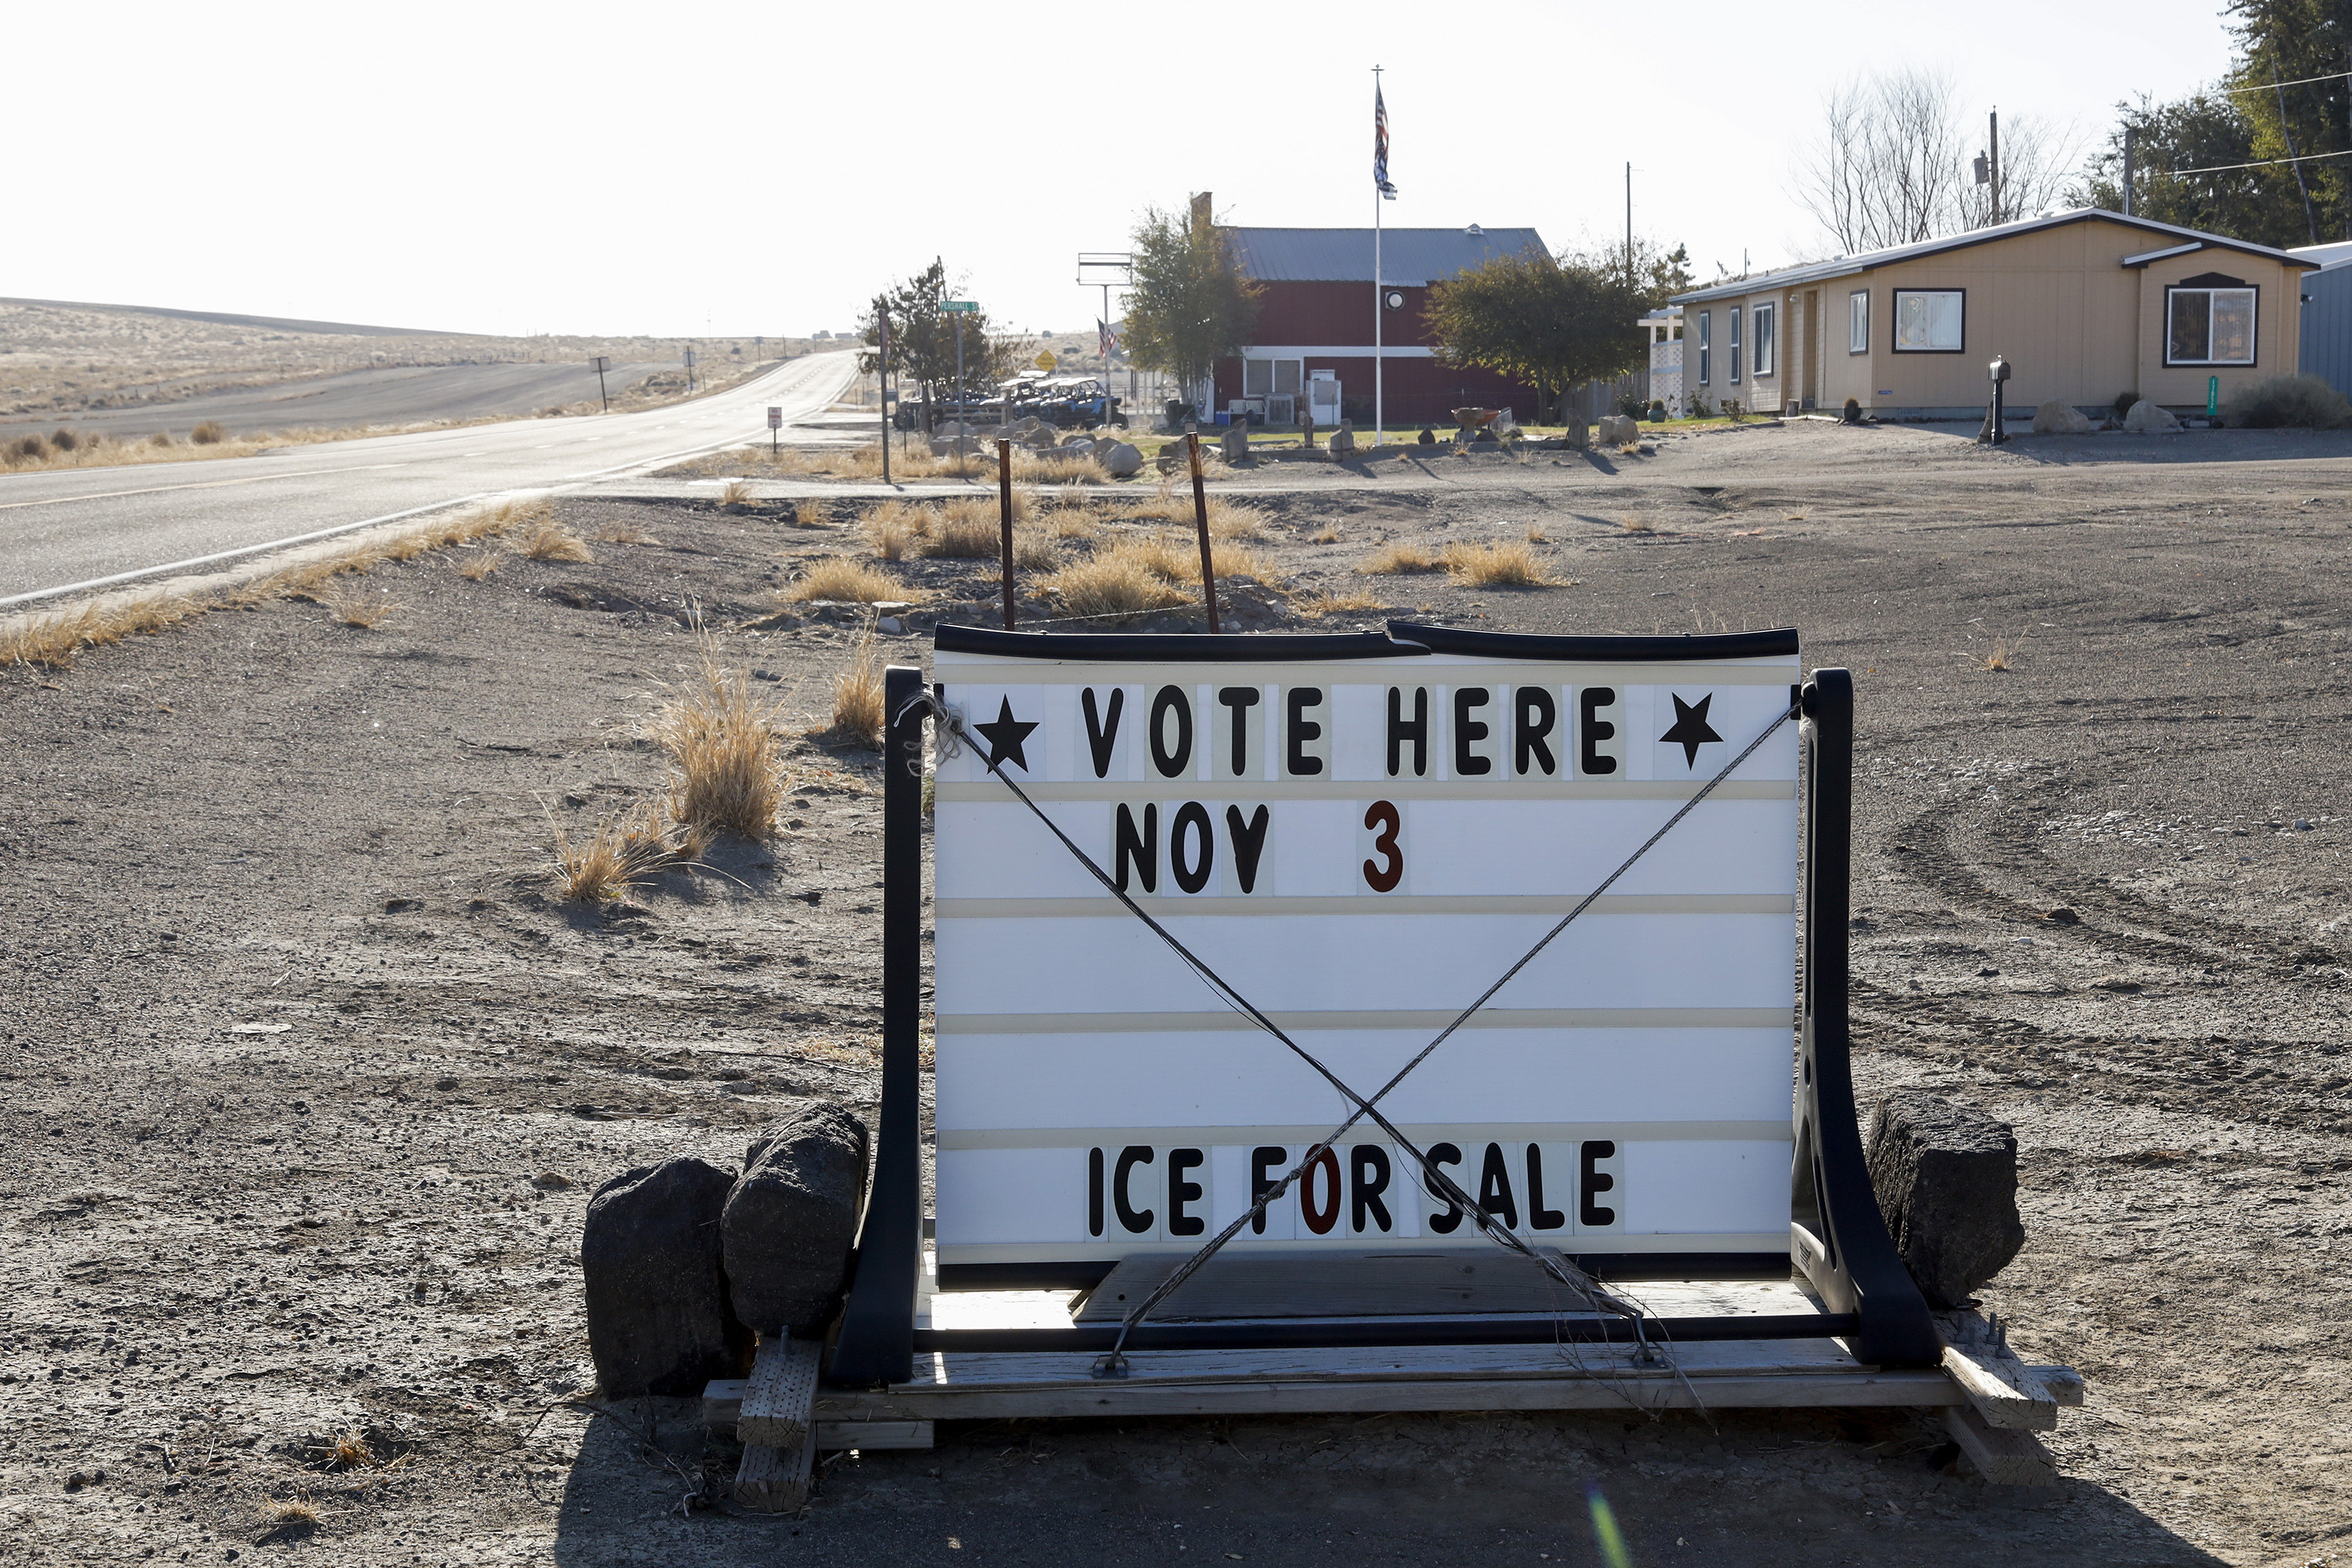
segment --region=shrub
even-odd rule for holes
[[[49,437],[50,444],[58,452],[68,453],[75,451],[83,444],[83,438],[68,428],[61,426]]]
[[[229,437],[226,428],[217,422],[210,419],[199,423],[192,429],[189,438],[192,443],[198,445],[210,445],[222,443]]]
[[[2121,420],[2126,416],[2130,408],[2141,399],[2137,391],[2127,391],[2117,394],[2111,405],[2115,418]]]
[[[1690,417],[1702,419],[1713,416],[1713,411],[1705,395],[1698,392],[1692,392],[1687,396],[1688,413]]]
[[[813,562],[804,576],[783,590],[781,596],[784,602],[824,601],[863,603],[906,601],[916,596],[910,589],[887,574],[849,558],[830,557]]]
[[[1616,411],[1622,416],[1638,419],[1644,417],[1648,408],[1648,400],[1637,395],[1629,393],[1617,399]]]
[[[7,455],[14,460],[28,462],[41,461],[49,456],[49,448],[45,439],[37,435],[27,435],[8,445]]]
[[[148,444],[152,447],[159,448],[169,448],[174,445],[173,439],[168,431],[156,431],[148,439]]]
[[[2352,424],[2352,403],[2319,377],[2309,375],[2279,375],[2249,384],[2233,394],[2222,407],[2224,421],[2231,426],[2257,428],[2339,429]]]

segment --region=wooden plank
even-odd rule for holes
[[[737,1421],[747,1379],[710,1380],[702,1394],[702,1422],[709,1430],[732,1436]]]
[[[2057,1424],[2055,1396],[2011,1352],[2001,1336],[1979,1313],[1969,1310],[1936,1314],[1946,1342],[1942,1365],[1990,1427],[2029,1432],[2054,1430]]]
[[[2014,1485],[2055,1485],[2058,1478],[2054,1463],[2045,1448],[2030,1432],[1996,1427],[1989,1424],[1972,1405],[1963,1404],[1946,1407],[1942,1413],[1944,1426],[1973,1468],[1990,1483]]]
[[[814,1341],[763,1338],[759,1346],[752,1372],[744,1387],[736,1430],[738,1440],[748,1446],[762,1446],[789,1450],[806,1446],[823,1348]]]
[[[743,1506],[759,1511],[782,1512],[799,1509],[805,1502],[813,1465],[814,1444],[805,1441],[790,1450],[761,1445],[746,1446],[734,1488],[734,1500]]]
[[[890,1449],[895,1450],[930,1449],[934,1445],[934,1423],[927,1419],[848,1422],[818,1421],[815,1426],[816,1447],[824,1451]]]
[[[2085,1403],[2085,1383],[2081,1373],[2072,1367],[2051,1364],[2029,1364],[2027,1370],[2051,1393],[2058,1405],[2079,1408]]]
[[[1914,1372],[1733,1376],[1678,1381],[1663,1378],[1463,1380],[1364,1383],[1332,1381],[1129,1385],[1118,1380],[999,1388],[940,1389],[916,1395],[902,1388],[875,1393],[827,1393],[819,1400],[819,1421],[1278,1414],[1696,1408],[1927,1407],[1959,1403],[1964,1397],[1940,1370]]]
[[[1579,1310],[1582,1304],[1531,1259],[1490,1247],[1331,1253],[1281,1249],[1218,1255],[1155,1308],[1150,1321],[1167,1322],[1225,1319],[1558,1312]],[[1819,1311],[1790,1281],[1654,1280],[1606,1288],[1658,1315],[1727,1315]],[[1119,1262],[1075,1314],[1078,1323],[1117,1322],[1142,1300],[1184,1259],[1176,1254],[1134,1256]]]

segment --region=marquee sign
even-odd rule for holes
[[[1764,743],[1381,1104],[1384,1113],[1486,1209],[1531,1241],[1574,1254],[1788,1254],[1799,836],[1797,726],[1781,722],[1801,673],[1793,633],[1706,638],[1544,638],[1397,626],[1395,637],[942,637],[932,676],[971,739],[1139,905],[1359,1092],[1379,1088],[1759,734]],[[1352,1109],[1328,1081],[1221,1000],[1085,868],[970,748],[938,762],[935,810],[937,1245],[942,1281],[1087,1277],[1138,1253],[1189,1253],[1247,1209]],[[1386,1134],[1362,1122],[1231,1246],[1235,1248],[1491,1247]]]

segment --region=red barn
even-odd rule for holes
[[[1344,416],[1369,429],[1374,416],[1374,230],[1366,228],[1273,228],[1229,227],[1239,270],[1262,286],[1261,308],[1250,347],[1215,366],[1214,409],[1248,410],[1273,425],[1293,424],[1309,398],[1322,425]],[[1475,225],[1464,229],[1404,228],[1381,230],[1379,299],[1383,416],[1388,426],[1450,425],[1452,408],[1509,406],[1522,421],[1537,416],[1536,389],[1494,373],[1442,365],[1425,334],[1423,314],[1430,287],[1494,258],[1549,254],[1533,228],[1484,230]]]

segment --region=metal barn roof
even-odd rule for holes
[[[1780,287],[1855,275],[1876,268],[2079,222],[2105,220],[2184,243],[2126,259],[2124,266],[2153,258],[2206,247],[2231,249],[2313,268],[2320,263],[2288,252],[2218,235],[2095,208],[2084,208],[1983,228],[1945,237],[1819,262],[1799,264],[1672,296],[1672,303],[1680,304],[1738,297]]]
[[[1278,228],[1236,227],[1230,229],[1242,273],[1261,281],[1373,281],[1373,228]],[[1534,228],[1482,229],[1475,225],[1465,228],[1397,228],[1380,231],[1381,282],[1417,287],[1450,279],[1496,258],[1549,254]]]

